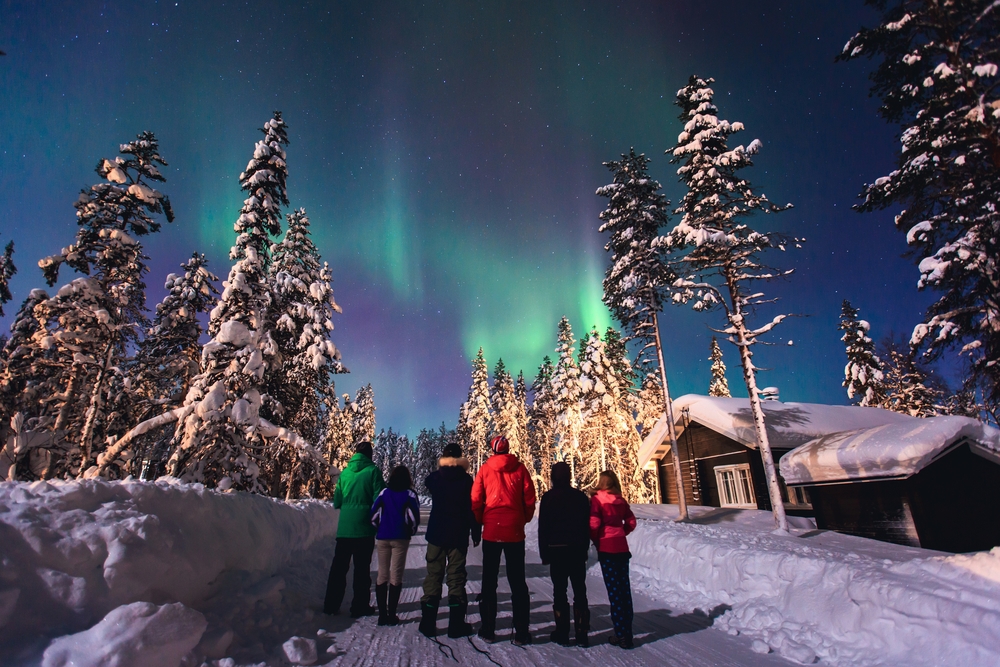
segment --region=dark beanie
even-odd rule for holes
[[[360,453],[365,455],[371,458],[373,455],[373,446],[371,442],[367,441],[361,441],[354,444],[354,449],[356,453]]]
[[[571,471],[569,465],[564,462],[557,462],[552,465],[551,472],[551,481],[553,487],[570,486],[571,482]]]
[[[443,447],[442,454],[443,457],[452,458],[461,458],[463,454],[462,450],[460,445],[456,443],[448,443]]]

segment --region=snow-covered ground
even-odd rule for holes
[[[969,556],[951,556],[818,531],[803,523],[789,536],[772,535],[769,513],[695,508],[693,524],[673,524],[671,506],[638,506],[639,527],[632,539],[637,648],[628,653],[602,643],[612,625],[598,565],[593,564],[588,582],[595,631],[591,649],[565,648],[551,644],[551,587],[529,527],[528,573],[536,644],[522,649],[505,642],[488,645],[478,639],[424,639],[416,630],[424,554],[422,533],[414,539],[408,559],[400,611],[405,624],[397,628],[377,628],[373,618],[326,617],[320,611],[338,515],[327,502],[285,503],[243,493],[219,493],[166,481],[113,483],[96,481],[0,485],[0,666],[145,665],[169,667],[287,665],[291,660],[337,665],[494,664],[509,665],[777,665],[795,662],[841,665],[1000,665],[1000,550]],[[479,592],[480,549],[470,551],[470,592]],[[509,630],[509,604],[501,604],[500,635]],[[442,606],[439,628],[445,628],[446,608]]]

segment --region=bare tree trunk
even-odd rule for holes
[[[78,475],[82,476],[88,466],[90,459],[93,433],[96,420],[97,411],[104,379],[110,364],[114,346],[113,339],[106,344],[105,359],[96,379],[95,386],[92,392],[81,437],[82,460]]]
[[[740,311],[735,286],[732,281],[727,280],[734,307],[734,315],[730,322],[735,325],[737,342],[745,381],[748,391],[757,441],[763,464],[768,491],[777,530],[788,533],[787,519],[778,481],[776,469],[766,430],[764,416],[757,388],[752,358],[747,338],[747,331],[742,312]]]
[[[657,316],[655,312],[652,317],[655,342],[660,374],[665,411],[667,422],[673,468],[678,495],[679,514],[677,521],[681,522],[687,521],[689,517],[683,482],[683,477],[676,433],[672,403],[669,392]]]

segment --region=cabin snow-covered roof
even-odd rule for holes
[[[781,474],[786,483],[792,485],[815,484],[871,479],[902,478],[911,476],[964,442],[968,442],[976,453],[1000,463],[1000,432],[969,417],[942,416],[922,419],[910,418],[906,421],[826,435],[815,439],[786,454],[779,462]]]
[[[877,408],[774,401],[762,401],[769,441],[772,448],[787,450],[830,434],[898,423],[921,421],[913,417]],[[679,438],[687,423],[699,423],[754,450],[757,446],[749,398],[727,398],[688,394],[674,400],[673,405],[675,424]],[[646,466],[651,460],[663,458],[669,450],[670,445],[667,433],[667,421],[664,414],[641,445],[639,452],[639,466]]]

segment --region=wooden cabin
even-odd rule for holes
[[[780,462],[780,472],[790,489],[805,489],[812,503],[818,527],[900,544],[952,552],[987,550],[1000,545],[1000,432],[967,417],[944,416],[908,421],[824,436],[805,444],[785,455]]]
[[[770,510],[771,506],[748,399],[685,395],[675,400],[673,406],[685,497],[690,505]],[[803,444],[830,433],[912,419],[903,415],[879,409],[772,401],[764,401],[765,422],[770,445],[776,463],[787,453]],[[662,416],[640,447],[639,465],[658,470],[662,503],[678,503],[679,497],[673,473],[666,419]],[[813,511],[808,491],[802,487],[787,487],[779,475],[779,481],[787,513],[812,517]]]

